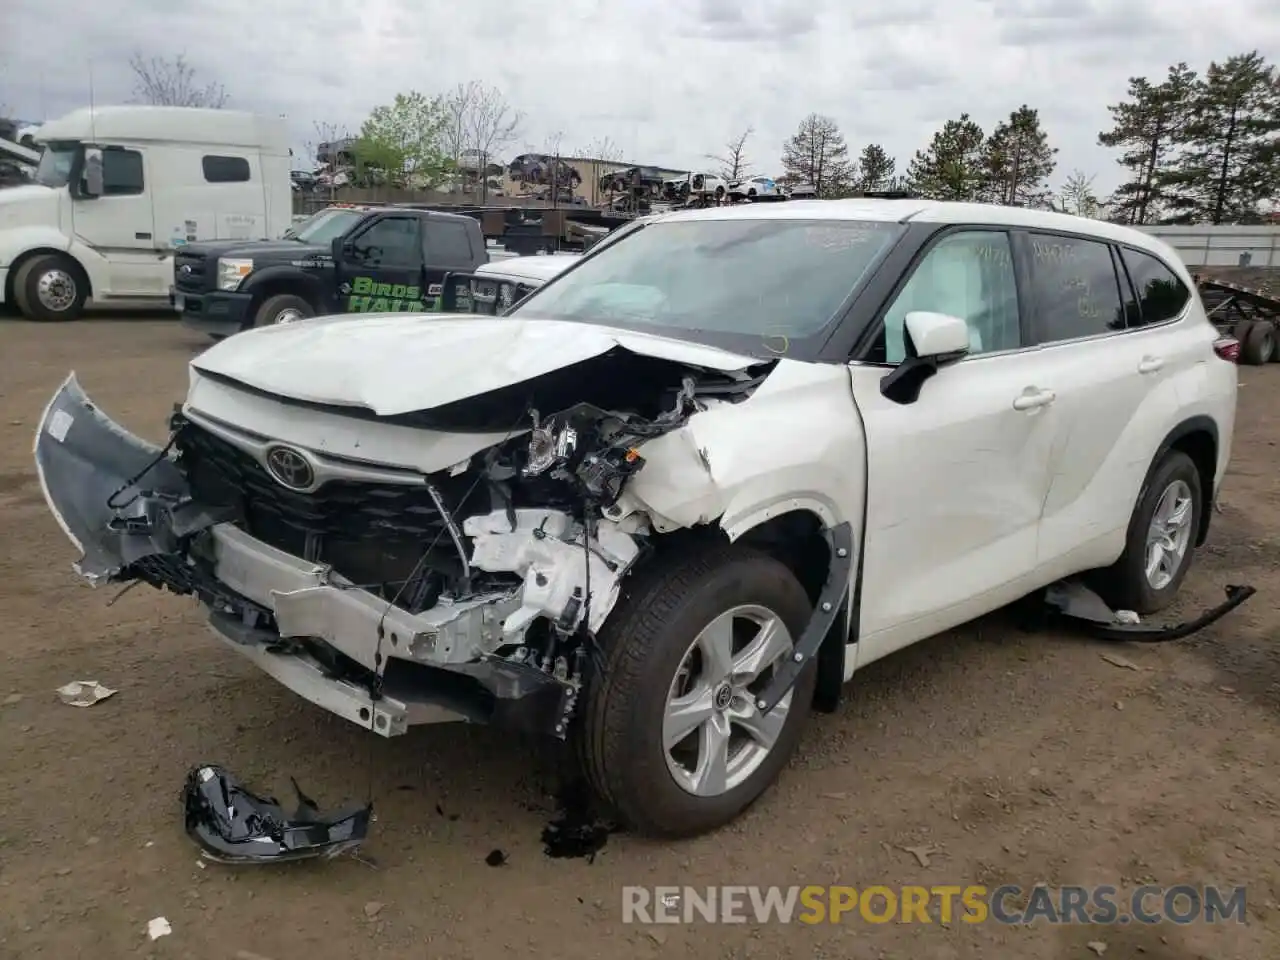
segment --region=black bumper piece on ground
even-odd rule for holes
[[[200,294],[192,294],[176,291],[174,307],[180,311],[182,324],[190,329],[210,335],[224,337],[237,333],[251,325],[252,321],[251,313],[252,295],[246,293],[218,291]]]

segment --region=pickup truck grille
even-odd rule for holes
[[[345,578],[389,600],[400,591],[399,605],[416,612],[435,603],[443,587],[461,575],[462,564],[445,522],[426,487],[332,480],[313,493],[293,492],[279,485],[251,455],[188,421],[181,422],[175,446],[194,497],[202,503],[235,509],[239,525],[253,536],[292,555],[329,564]],[[466,477],[432,477],[432,482],[461,528],[460,502],[472,484]]]
[[[201,293],[213,290],[216,278],[213,274],[216,269],[216,263],[202,254],[178,251],[174,258],[174,286],[178,292]]]

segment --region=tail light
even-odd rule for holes
[[[1213,346],[1214,352],[1222,359],[1235,363],[1239,363],[1240,346],[1239,341],[1232,337],[1221,337],[1214,341]]]

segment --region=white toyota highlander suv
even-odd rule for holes
[[[199,598],[217,635],[297,694],[382,736],[443,719],[482,722],[569,739],[597,796],[635,831],[670,836],[705,832],[734,818],[781,773],[811,711],[834,709],[843,683],[875,659],[1081,573],[1113,608],[1149,614],[1171,603],[1206,532],[1231,445],[1238,386],[1231,341],[1218,340],[1185,267],[1165,243],[1122,226],[1029,210],[911,200],[856,200],[689,211],[621,229],[501,317],[398,315],[321,318],[251,331],[215,346],[191,362],[189,392],[158,449],[111,422],[69,377],[38,425],[35,456],[49,506],[82,555],[76,569],[92,583],[139,581]]]

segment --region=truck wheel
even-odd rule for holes
[[[1240,357],[1242,362],[1251,365],[1261,365],[1269,362],[1274,358],[1276,351],[1275,331],[1271,323],[1265,320],[1257,320],[1250,324],[1241,339]]]
[[[280,294],[268,298],[259,306],[253,317],[252,326],[260,327],[291,322],[302,319],[313,317],[315,312],[310,303],[301,297],[290,294]]]
[[[693,836],[725,825],[756,800],[779,775],[796,746],[812,704],[817,661],[804,670],[795,686],[766,717],[757,712],[753,698],[765,687],[810,618],[812,609],[807,593],[787,567],[765,554],[739,547],[718,546],[695,549],[678,559],[661,561],[635,574],[598,637],[605,663],[603,676],[593,676],[587,685],[575,738],[586,779],[602,801],[638,834],[657,837]]]
[[[1203,507],[1203,496],[1199,472],[1188,454],[1172,449],[1155,465],[1143,486],[1129,524],[1125,551],[1113,566],[1095,574],[1094,585],[1099,595],[1117,610],[1129,610],[1144,615],[1159,612],[1172,602],[1190,567]]]
[[[32,321],[50,322],[74,320],[81,316],[88,294],[87,283],[77,265],[64,256],[53,254],[35,257],[27,261],[18,269],[14,282],[15,300],[23,316]]]

